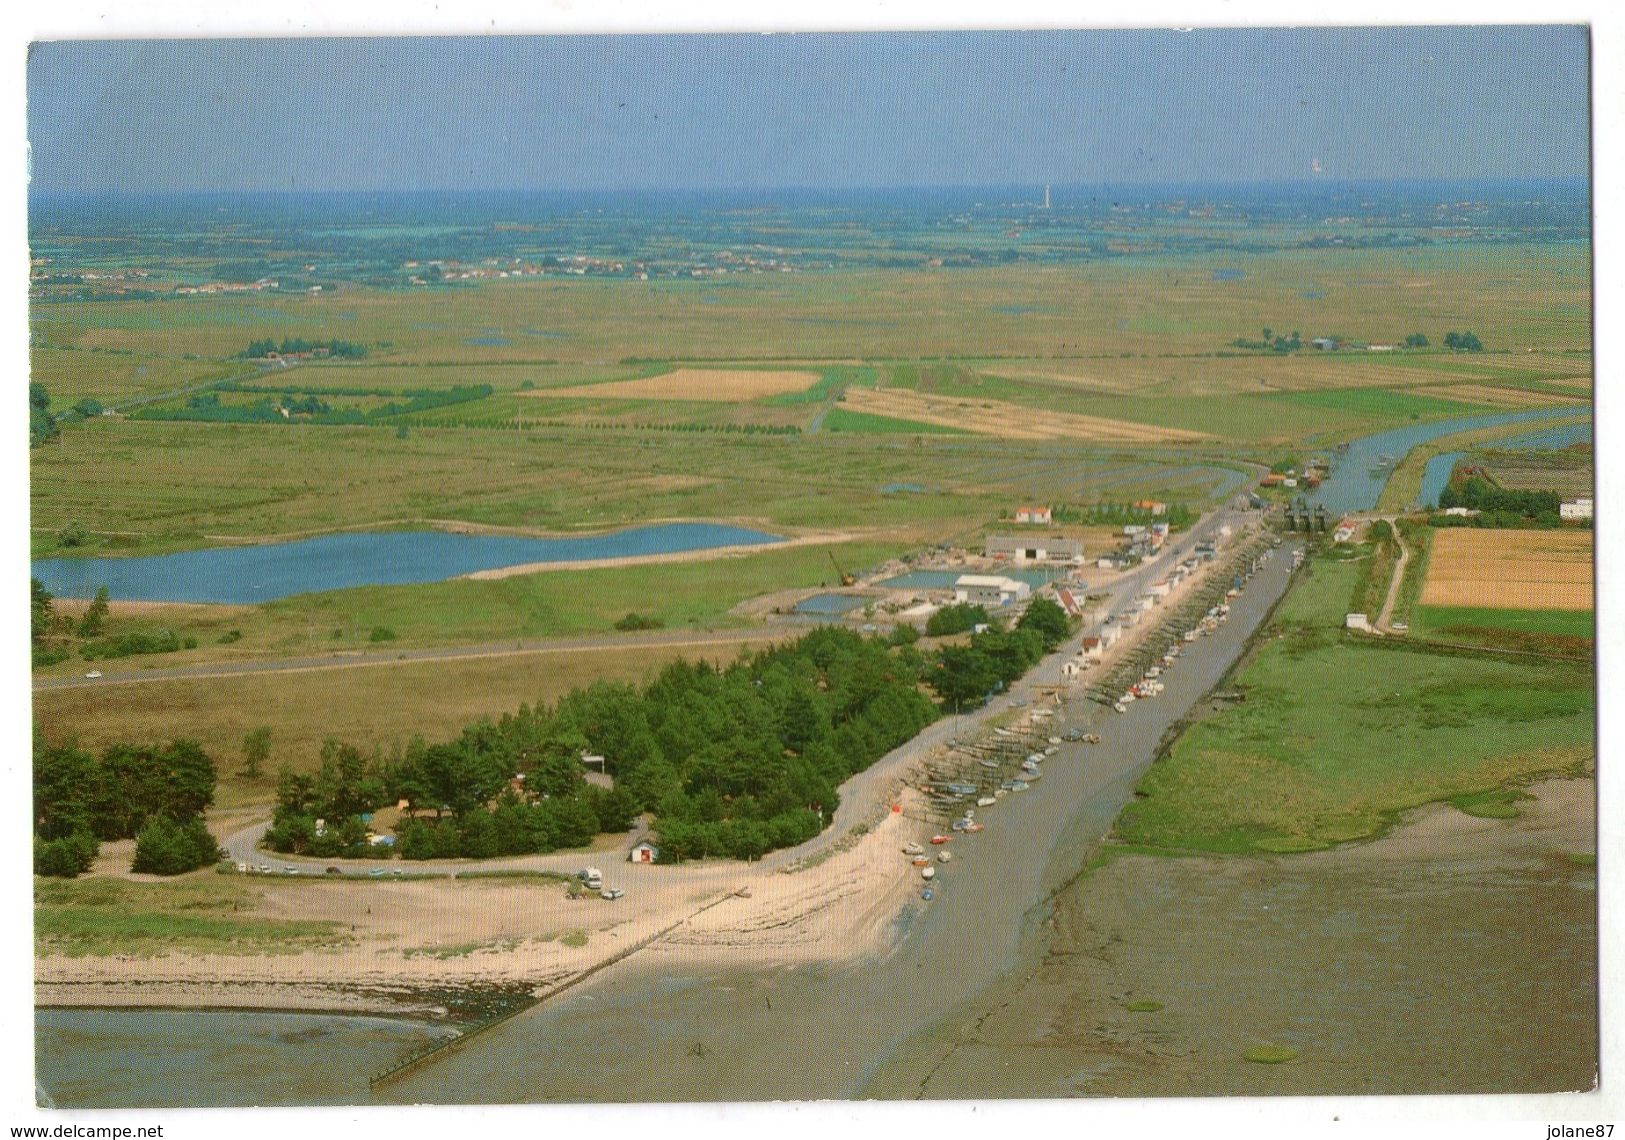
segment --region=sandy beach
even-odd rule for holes
[[[899,851],[903,842],[929,838],[928,826],[883,808],[873,829],[840,845],[814,867],[766,867],[719,861],[655,867],[611,862],[618,854],[576,856],[603,866],[606,883],[626,890],[622,900],[568,899],[560,880],[531,877],[392,881],[293,879],[273,875],[240,877],[246,904],[254,918],[331,922],[340,946],[276,954],[214,954],[171,950],[155,956],[73,956],[43,953],[36,957],[36,1005],[292,1009],[356,1012],[415,1012],[429,1007],[416,995],[456,987],[523,986],[541,997],[572,977],[657,939],[663,954],[737,958],[739,964],[786,964],[845,960],[873,952],[884,942],[889,918],[910,901],[918,875]],[[127,866],[128,852],[112,850],[103,861]]]
[[[854,530],[805,534],[780,541],[727,546],[671,553],[584,560],[535,562],[472,572],[462,577],[472,580],[492,580],[552,571],[618,568],[647,564],[710,561],[791,547],[813,545],[834,545],[853,541],[862,535]]]

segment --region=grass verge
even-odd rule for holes
[[[1594,755],[1595,679],[1588,662],[1518,661],[1363,644],[1336,631],[1362,564],[1317,562],[1283,603],[1257,652],[1233,680],[1248,699],[1187,728],[1149,770],[1116,824],[1116,837],[1129,844],[1218,853],[1299,852],[1379,835],[1404,811],[1425,803],[1515,786],[1542,774],[1572,771]]]
[[[297,953],[309,949],[340,947],[354,941],[336,922],[257,919],[249,914],[258,900],[239,883],[210,876],[159,884],[100,878],[65,881],[37,879],[35,883],[35,947],[38,954],[154,956],[177,950],[242,955]]]

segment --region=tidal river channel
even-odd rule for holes
[[[1042,953],[1042,926],[1052,895],[1078,875],[1155,755],[1160,740],[1223,676],[1289,583],[1291,546],[1283,546],[1248,584],[1217,633],[1187,646],[1161,697],[1134,704],[1122,715],[1080,698],[1068,706],[1069,723],[1099,733],[1101,745],[1067,745],[1045,766],[1045,780],[1026,795],[1007,797],[984,813],[987,829],[963,844],[935,899],[905,912],[898,920],[898,939],[888,955],[845,966],[758,969],[736,964],[675,976],[653,956],[607,971],[601,981],[509,1022],[473,1045],[381,1091],[380,1098],[395,1102],[631,1101],[844,1098],[864,1095],[867,1081],[901,1045],[962,1009],[985,989]],[[626,1064],[629,1055],[651,1063]]]
[[[1101,745],[1068,745],[1046,765],[1043,784],[985,811],[986,830],[965,844],[931,904],[914,903],[898,917],[894,948],[883,957],[840,966],[755,968],[736,959],[713,970],[673,973],[653,948],[607,971],[595,982],[523,1015],[401,1081],[370,1095],[365,1080],[394,1042],[402,1053],[437,1030],[401,1020],[382,1032],[378,1019],[232,1012],[41,1011],[37,1018],[38,1075],[45,1093],[63,1107],[163,1102],[209,1105],[388,1101],[398,1103],[796,1099],[862,1096],[869,1077],[911,1038],[924,1033],[1043,952],[1043,925],[1053,894],[1076,876],[1151,761],[1163,734],[1220,679],[1289,582],[1289,547],[1282,547],[1232,604],[1231,617],[1215,634],[1189,645],[1158,699],[1138,702],[1121,715],[1080,699],[1068,706],[1069,723],[1100,733]],[[171,1084],[179,1057],[204,1041],[240,1039],[274,1052],[278,1082],[259,1081],[235,1064],[188,1064],[184,1083]],[[631,1056],[659,1063],[627,1064]]]

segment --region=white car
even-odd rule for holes
[[[601,891],[601,897],[606,900],[613,901],[622,898],[625,893],[623,889],[617,888],[606,888]]]
[[[84,675],[86,679],[100,679],[102,676],[102,672],[95,670],[93,670],[88,672]]]

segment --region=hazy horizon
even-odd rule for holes
[[[31,191],[42,194],[502,192],[506,193],[827,192],[922,188],[1138,186],[1582,179],[1590,172],[1589,35],[1583,26],[930,32],[38,42],[30,47],[28,69]]]

